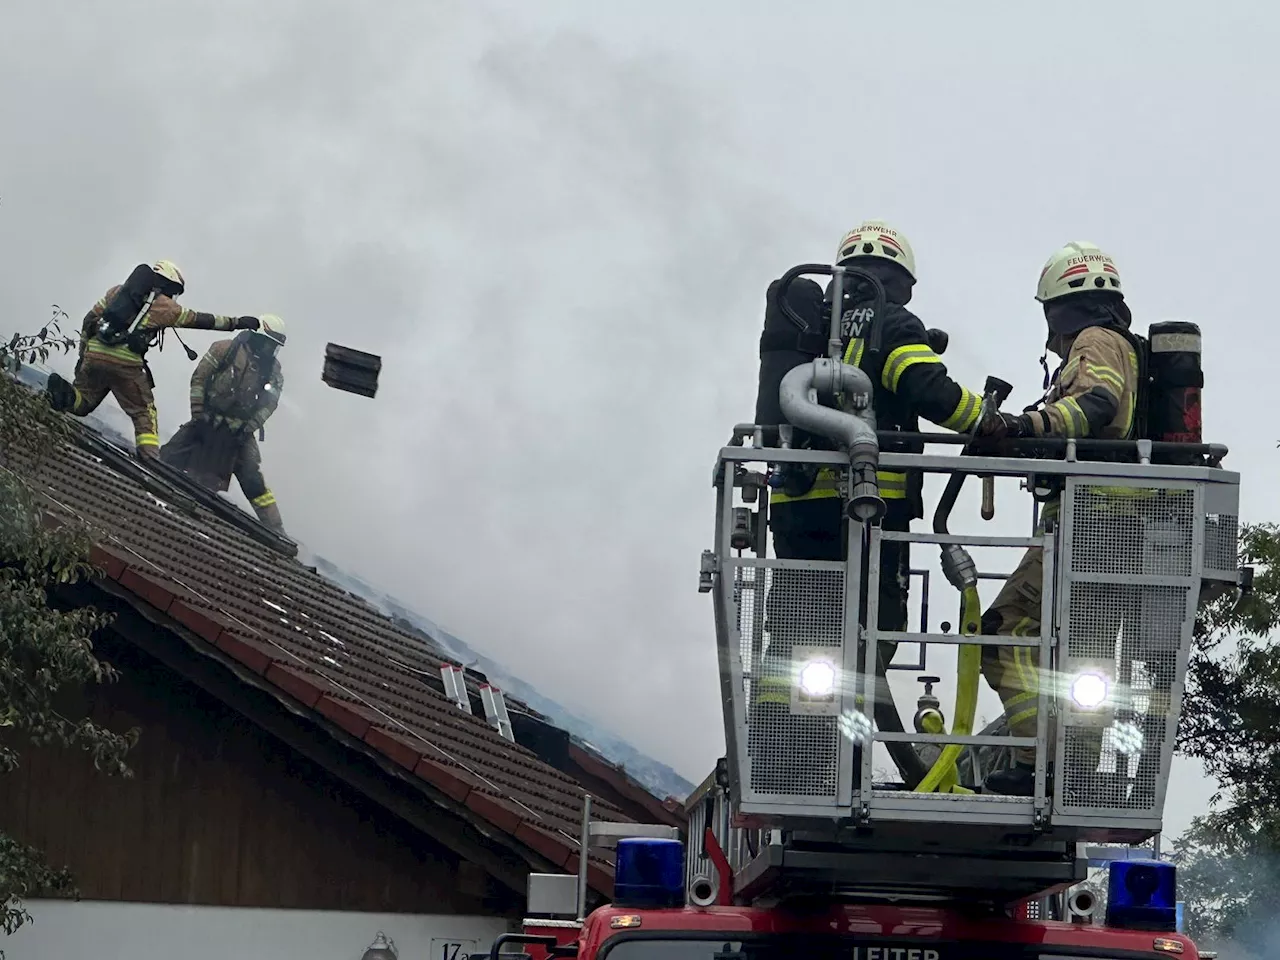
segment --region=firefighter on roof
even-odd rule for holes
[[[264,425],[278,405],[284,383],[277,351],[287,341],[282,319],[275,315],[262,315],[258,330],[214,343],[197,366],[191,380],[190,398],[191,420],[182,426],[161,451],[163,461],[179,468],[210,489],[227,491],[233,473],[260,521],[278,532],[284,532],[276,499],[263,478],[257,435],[264,436]]]
[[[182,274],[172,262],[163,259],[151,265],[139,264],[122,284],[111,287],[84,317],[74,383],[69,383],[56,373],[49,374],[47,391],[52,407],[82,417],[94,411],[109,393],[114,396],[121,409],[133,421],[137,456],[147,458],[159,457],[158,419],[153,394],[154,381],[144,355],[168,327],[217,330],[256,329],[259,320],[252,317],[233,317],[193,311],[175,302],[185,286]]]
[[[994,436],[1129,439],[1135,435],[1139,382],[1139,355],[1128,334],[1132,317],[1123,296],[1119,273],[1112,259],[1091,242],[1070,242],[1047,261],[1038,281],[1036,299],[1042,303],[1048,329],[1046,348],[1063,358],[1042,401],[1020,415],[1004,413],[982,430]],[[983,649],[982,672],[1003,703],[1011,736],[1036,736],[1039,692],[1037,650],[1022,647],[990,646]],[[1029,548],[982,619],[983,634],[1032,636],[1039,635],[1043,569],[1040,549]],[[1017,748],[1014,767],[989,774],[985,786],[990,793],[1027,796],[1033,794],[1034,752],[1031,748]],[[1117,502],[1108,522],[1125,522],[1126,501],[1118,488],[1111,491]],[[1046,501],[1041,518],[1049,521],[1058,515],[1060,500],[1056,494]],[[1106,603],[1098,603],[1099,616],[1108,612]]]

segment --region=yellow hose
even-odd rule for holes
[[[976,712],[981,661],[981,646],[977,644],[964,644],[959,647],[957,658],[957,690],[952,735],[971,735]],[[956,762],[964,745],[950,744],[945,747],[927,775],[916,788],[914,792],[969,793],[974,791],[959,784]],[[966,636],[977,636],[980,631],[981,605],[976,584],[965,587],[962,594],[960,633]],[[928,733],[942,732],[938,730],[925,729]],[[925,723],[926,728],[936,724]]]

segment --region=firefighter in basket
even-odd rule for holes
[[[873,317],[874,293],[865,279],[846,277],[842,315],[843,362],[863,368],[874,385],[873,405],[879,430],[917,433],[921,416],[946,429],[962,432],[973,430],[982,412],[982,397],[950,377],[922,321],[907,308],[917,276],[913,250],[905,235],[881,221],[866,221],[843,235],[837,251],[836,264],[857,268],[875,276],[885,288],[885,317]],[[794,464],[775,476],[769,507],[775,555],[780,559],[844,560],[847,537],[837,476],[830,470],[808,470]],[[785,716],[790,702],[790,644],[787,633],[810,638],[839,629],[830,612],[838,598],[802,596],[811,577],[793,569],[774,572],[768,605],[772,640],[752,699]],[[817,284],[807,280],[793,282],[787,299],[814,332],[797,337],[796,329],[770,309],[760,344],[761,368],[756,423],[782,423],[777,387],[789,369],[826,353],[824,302],[829,314],[831,287],[824,296]],[[882,540],[878,627],[885,632],[906,630],[909,565],[908,543]],[[922,476],[882,469],[876,477],[887,508],[883,529],[906,532],[912,520],[923,516]],[[899,766],[909,765],[916,777],[924,775],[923,765],[908,744],[890,748]],[[903,729],[892,704],[877,697],[876,718],[882,729]],[[796,431],[794,446],[831,450],[831,442]],[[923,452],[922,443],[904,440],[882,442],[886,451]],[[879,327],[881,352],[874,357],[865,349],[874,325]],[[892,659],[896,645],[884,643],[879,651],[883,669]],[[791,726],[819,721],[793,717]],[[835,782],[833,769],[823,785]]]
[[[1020,415],[1005,413],[981,424],[979,431],[993,438],[1063,438],[1132,439],[1136,434],[1139,402],[1141,344],[1130,334],[1132,316],[1124,298],[1120,275],[1113,259],[1091,242],[1070,242],[1049,258],[1040,275],[1035,299],[1042,304],[1048,330],[1046,348],[1062,359],[1049,381],[1044,398]],[[989,646],[983,648],[982,669],[984,677],[1001,698],[1010,736],[1036,737],[1040,686],[1038,653],[1033,647]],[[1034,636],[1040,633],[1043,568],[1040,548],[1028,549],[982,619],[982,632],[987,635]],[[988,774],[984,785],[986,792],[1022,796],[1033,795],[1034,749],[1015,748],[1013,766]],[[1125,488],[1114,488],[1108,523],[1123,523],[1134,512]],[[1060,492],[1051,492],[1044,500],[1040,524],[1057,519],[1060,507]],[[1091,606],[1118,615],[1114,598],[1099,596]]]

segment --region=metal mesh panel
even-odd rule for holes
[[[751,761],[748,787],[752,793],[798,798],[833,799],[836,793],[838,756],[840,743],[839,717],[829,716],[793,715],[790,704],[792,653],[806,646],[838,647],[842,645],[845,577],[843,571],[809,569],[799,563],[780,567],[739,567],[736,584],[741,658],[750,679],[746,687],[748,728],[747,748]]]
[[[1193,559],[1191,549],[1195,526],[1195,499],[1193,490],[1091,485],[1078,485],[1075,491],[1070,567],[1077,574],[1120,574],[1128,576],[1191,576]]]
[[[1216,572],[1234,574],[1238,568],[1238,517],[1231,514],[1210,514],[1205,520],[1204,554],[1204,565],[1206,572]]]
[[[1066,696],[1082,661],[1109,674],[1114,712],[1105,726],[1081,720],[1069,710],[1063,714],[1062,752],[1058,759],[1058,808],[1091,814],[1110,812],[1159,820],[1161,811],[1156,806],[1171,751],[1171,699],[1178,682],[1178,660],[1183,645],[1189,642],[1188,599],[1198,589],[1199,563],[1195,553],[1196,515],[1194,490],[1080,485],[1076,490],[1070,522],[1071,547],[1065,581],[1067,592],[1062,653],[1067,673],[1058,686]],[[1187,578],[1184,585],[1170,585],[1167,578]]]

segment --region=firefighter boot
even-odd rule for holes
[[[73,409],[76,403],[76,392],[74,386],[55,372],[51,372],[48,377],[46,391],[51,407],[56,411],[62,412]]]
[[[273,502],[264,506],[252,505],[260,522],[281,535],[285,534],[277,503]]]
[[[999,795],[1029,797],[1033,795],[1035,775],[1034,766],[1018,761],[1011,767],[991,772],[985,779],[983,792]]]

